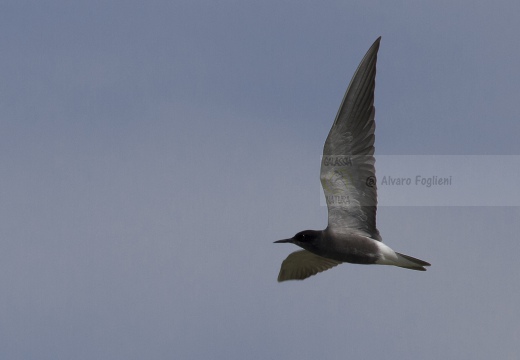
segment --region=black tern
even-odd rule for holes
[[[377,55],[381,37],[379,37],[370,48],[359,65],[346,91],[333,124],[324,145],[320,174],[320,178],[328,208],[328,225],[324,231],[308,230],[299,232],[293,238],[276,241],[274,243],[292,243],[304,249],[292,253],[283,261],[278,278],[279,282],[290,280],[302,280],[345,262],[357,264],[372,264],[391,265],[414,270],[425,271],[425,266],[431,266],[428,262],[396,252],[384,244],[376,226],[377,190],[374,163],[375,119],[374,96]]]

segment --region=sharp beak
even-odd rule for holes
[[[294,241],[291,239],[282,239],[284,240],[280,240],[273,242],[276,243],[291,243]]]

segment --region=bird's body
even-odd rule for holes
[[[309,230],[300,232],[290,239],[275,241],[279,243],[293,243],[305,249],[291,253],[282,264],[278,281],[293,280],[301,280],[344,262],[359,264],[372,264],[391,265],[423,271],[429,263],[394,251],[383,243],[376,225],[377,197],[377,188],[375,179],[374,156],[375,109],[373,105],[374,99],[376,64],[380,38],[378,38],[364,57],[354,75],[346,92],[324,146],[320,177],[328,208],[328,227],[323,231]]]
[[[307,250],[312,252],[317,255],[338,261],[359,264],[374,264],[378,259],[378,254],[379,250],[376,241],[365,236],[360,235],[353,232],[338,233],[334,234],[327,229],[316,233],[317,237],[315,241],[301,242],[298,245]]]

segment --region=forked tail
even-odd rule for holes
[[[422,271],[426,271],[425,265],[426,266],[430,266],[431,264],[422,260],[406,255],[396,252],[397,257],[398,255],[398,259],[397,262],[393,265],[400,267],[415,270]]]

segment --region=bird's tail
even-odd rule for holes
[[[415,270],[422,271],[426,271],[425,265],[426,266],[430,266],[431,264],[422,260],[406,255],[396,252],[398,259],[396,263],[393,265],[400,267]]]

